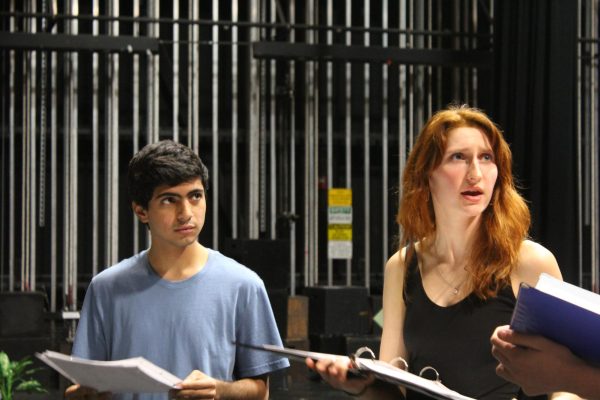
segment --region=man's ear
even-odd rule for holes
[[[140,221],[141,222],[145,224],[148,223],[148,218],[147,211],[144,207],[139,204],[135,203],[137,202],[132,202],[132,209],[137,216]]]

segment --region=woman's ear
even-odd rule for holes
[[[141,222],[145,224],[148,222],[148,218],[147,211],[144,207],[134,202],[132,202],[132,209],[137,216],[140,221]]]

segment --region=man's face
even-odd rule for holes
[[[166,185],[159,186],[155,189],[146,209],[134,203],[133,207],[141,222],[147,224],[151,232],[153,246],[169,246],[183,248],[195,242],[205,222],[206,206],[206,201],[204,187],[200,178],[171,187]]]

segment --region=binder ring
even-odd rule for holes
[[[397,357],[393,359],[388,363],[399,368],[406,370],[408,370],[408,364],[404,358],[400,357]],[[403,364],[404,367],[402,368],[401,367],[399,364]]]
[[[375,355],[372,350],[368,347],[365,346],[360,348],[355,352],[354,356],[356,357],[360,357],[362,354],[367,353],[369,357],[367,357],[373,360],[376,359]]]
[[[436,369],[430,366],[425,366],[427,367],[422,368],[420,372],[419,371],[419,376],[422,377],[423,373],[429,370],[431,370],[435,373],[436,377],[435,381],[437,382],[441,382],[439,374]]]

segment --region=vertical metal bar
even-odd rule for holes
[[[140,132],[139,109],[139,99],[140,95],[139,86],[139,76],[140,72],[139,59],[139,54],[135,53],[133,56],[133,71],[132,75],[133,81],[133,97],[132,99],[133,109],[132,130],[133,154],[136,154],[140,148]],[[133,253],[136,254],[140,251],[139,245],[140,237],[140,224],[135,214],[132,215],[133,233]],[[133,0],[133,11],[132,13],[134,18],[133,27],[133,37],[139,37],[139,23],[137,19],[140,15],[140,0]]]
[[[415,92],[416,100],[416,105],[414,109],[415,120],[420,124],[424,121],[424,100],[425,96],[424,91],[424,71],[425,67],[421,65],[415,67],[415,69],[412,91]],[[415,1],[414,3],[413,17],[415,22],[413,27],[417,30],[424,30],[424,3],[421,1]],[[418,35],[414,37],[414,39],[417,48],[424,48],[425,44],[423,35]]]
[[[57,159],[58,155],[57,146],[57,64],[57,53],[53,51],[51,54],[51,77],[50,88],[51,115],[50,174],[50,257],[51,282],[50,303],[50,311],[55,312],[57,308],[57,256],[58,250],[57,227],[58,223],[57,208],[57,188],[58,184],[57,173]],[[53,14],[57,13],[57,0],[53,0]],[[54,23],[52,30],[53,35],[57,32],[57,27]]]
[[[590,87],[591,95],[590,97],[591,135],[590,147],[591,157],[591,232],[590,244],[592,266],[591,274],[592,288],[596,291],[600,290],[600,247],[597,242],[600,238],[600,225],[598,208],[600,207],[598,175],[599,166],[598,137],[598,104],[597,100],[598,86],[598,44],[595,43],[590,46],[591,81]],[[591,29],[591,36],[598,39],[598,2],[596,1],[591,6],[593,11],[590,14],[591,21],[590,25]]]
[[[22,205],[21,224],[22,228],[21,237],[21,283],[20,287],[21,291],[27,290],[26,285],[28,281],[29,249],[27,245],[30,241],[29,232],[29,207],[28,203],[29,195],[29,187],[26,183],[30,178],[29,174],[30,168],[29,148],[28,141],[30,139],[28,114],[26,110],[29,110],[30,92],[30,74],[29,69],[31,64],[30,59],[30,52],[25,52],[23,59],[24,64],[22,69],[23,73],[22,126],[22,179],[23,183],[21,187],[22,196],[21,201]],[[29,25],[26,21],[26,29],[29,30]]]
[[[219,232],[218,228],[219,224],[218,218],[219,184],[219,176],[217,172],[219,165],[219,123],[218,119],[219,105],[219,89],[218,85],[219,77],[219,28],[216,24],[219,19],[219,0],[213,0],[213,6],[212,15],[214,24],[212,28],[212,38],[213,42],[212,49],[212,150],[213,164],[212,169],[213,173],[212,180],[212,187],[213,239],[213,248],[218,250],[218,244]]]
[[[152,85],[153,93],[153,116],[152,120],[153,124],[152,134],[153,136],[151,142],[155,142],[159,141],[160,133],[160,103],[159,99],[160,93],[160,58],[159,54],[155,54],[152,56],[153,60],[153,87]],[[160,18],[160,0],[153,0],[153,14],[156,18]],[[160,38],[160,23],[156,22],[154,25],[154,37]]]
[[[232,51],[231,55],[232,59],[232,91],[231,95],[232,99],[232,134],[231,143],[232,165],[232,197],[231,207],[232,231],[232,238],[236,239],[238,236],[238,122],[238,97],[239,93],[238,88],[238,28],[237,23],[239,20],[238,0],[232,0],[232,4],[231,17],[233,24],[231,32],[232,38]]]
[[[199,60],[199,26],[197,22],[199,19],[199,6],[198,2],[193,2],[193,18],[196,23],[194,24],[192,32],[193,32],[193,71],[192,75],[193,89],[193,103],[192,116],[192,149],[197,153],[199,153],[199,137],[200,133],[199,124],[199,71],[200,67]]]
[[[262,235],[267,229],[266,224],[267,188],[267,167],[266,169],[267,155],[266,151],[267,143],[267,84],[268,86],[267,74],[268,62],[264,60],[259,61],[260,71],[260,91],[259,136],[259,167],[258,171],[259,193],[258,207],[259,213],[259,231]],[[260,6],[260,22],[264,24],[267,20],[267,7],[268,1],[263,1]],[[267,29],[262,27],[260,35],[262,40],[266,40],[267,34]]]
[[[97,275],[99,264],[99,204],[99,144],[99,79],[99,54],[95,51],[92,55],[92,275]],[[99,22],[97,18],[99,15],[99,0],[93,0],[92,7],[92,13],[94,18],[92,22],[92,34],[96,37],[99,33]]]
[[[332,62],[328,61],[326,64],[326,79],[327,83],[326,92],[326,108],[327,106],[326,118],[327,124],[326,128],[327,136],[327,188],[330,189],[333,187],[332,181],[333,177],[333,146],[332,141],[333,131],[332,108],[332,81],[333,77],[332,66]],[[333,285],[333,259],[328,256],[327,259],[327,280],[329,286]],[[333,27],[333,7],[332,0],[327,0],[327,27]],[[333,34],[331,29],[328,29],[326,41],[329,46],[333,43]]]
[[[305,195],[304,210],[304,250],[305,286],[313,286],[315,281],[312,260],[312,222],[313,222],[311,210],[312,204],[312,168],[314,164],[311,156],[313,144],[312,142],[313,118],[314,107],[312,102],[314,93],[314,73],[312,61],[306,61],[305,66],[305,86],[306,90],[305,99],[305,155],[304,178],[305,186],[304,191]],[[313,0],[308,0],[306,4],[305,16],[307,25],[312,25],[313,10],[314,4]],[[314,31],[310,29],[306,31],[306,40],[307,44],[313,44],[313,39]]]
[[[277,178],[276,171],[276,139],[277,135],[276,128],[276,117],[277,113],[276,102],[276,62],[273,58],[270,62],[270,138],[269,142],[270,148],[270,227],[270,238],[275,240],[276,236],[277,202],[276,197]],[[276,4],[275,0],[270,0],[270,20],[272,24],[276,24]],[[270,31],[272,41],[276,40],[276,31],[273,27]]]
[[[369,227],[371,226],[370,219],[370,142],[369,138],[370,134],[370,65],[366,62],[364,65],[364,129],[363,133],[364,157],[364,179],[365,183],[364,192],[364,238],[365,260],[365,267],[364,271],[365,277],[365,287],[370,288],[370,232]],[[365,2],[364,13],[364,25],[366,29],[370,28],[370,0]],[[367,48],[370,44],[370,34],[368,30],[364,34],[364,44]]]
[[[398,117],[399,125],[398,140],[399,146],[398,150],[399,154],[398,177],[398,198],[402,198],[402,176],[406,162],[406,155],[407,151],[406,147],[407,141],[407,119],[408,113],[406,109],[406,90],[407,68],[405,65],[399,65],[399,104]],[[399,31],[405,31],[407,26],[406,9],[406,0],[400,0],[399,7]],[[399,47],[403,48],[407,47],[407,34],[403,33],[400,33],[399,38]],[[399,236],[403,233],[399,230]]]
[[[351,84],[352,76],[351,63],[346,62],[345,67],[345,162],[346,160],[345,168],[346,172],[345,181],[346,187],[351,190],[352,186],[352,131],[352,99]],[[352,0],[346,0],[345,11],[345,26],[349,29],[352,25]],[[349,286],[352,284],[352,260],[350,259],[346,261],[346,285]],[[352,32],[348,29],[345,35],[345,42],[347,46],[352,46]],[[352,245],[354,247],[354,234],[353,236]]]
[[[9,156],[8,171],[9,169],[8,204],[9,210],[15,210],[15,151],[15,80],[15,50],[9,50],[9,148],[8,152]],[[13,292],[15,283],[15,238],[16,234],[15,217],[15,213],[9,211],[8,216],[8,261],[9,291]],[[10,32],[15,32],[15,16],[9,17],[9,26]],[[14,16],[15,8],[15,0],[10,0],[10,11]]]
[[[583,43],[580,41],[577,46],[577,79],[576,77],[577,87],[577,135],[576,140],[577,162],[577,229],[579,241],[577,241],[578,257],[578,286],[583,287],[583,200],[582,155],[582,135],[583,137],[582,120],[583,116],[582,109],[583,105],[582,92],[583,85],[582,78],[582,62],[581,60]],[[584,37],[585,31],[582,22],[582,0],[577,0],[577,17],[578,37]]]
[[[414,120],[414,108],[415,72],[415,68],[413,65],[409,65],[405,68],[407,69],[406,84],[407,98],[406,115],[408,118],[408,133],[409,149],[412,148],[414,141],[414,135],[413,133],[415,125]],[[409,48],[415,48],[414,44],[415,38],[412,32],[415,28],[414,17],[415,11],[414,0],[408,0],[406,15],[407,26],[406,29],[411,32],[407,34],[407,39],[406,46]]]
[[[382,233],[382,254],[383,262],[385,262],[389,256],[388,241],[388,226],[389,192],[388,188],[389,184],[389,162],[388,157],[389,153],[388,128],[389,130],[388,122],[389,118],[388,111],[388,72],[389,68],[387,64],[383,64],[382,69],[382,161]],[[388,14],[388,0],[383,0],[382,5],[382,26],[383,30],[382,39],[382,45],[384,48],[388,47],[388,35],[387,30],[389,29]]]
[[[173,37],[173,111],[173,140],[179,143],[179,69],[179,38],[180,34],[178,21],[179,19],[179,9],[180,7],[179,0],[173,0],[173,25],[172,29]]]
[[[149,50],[146,54],[147,62],[147,90],[148,92],[146,97],[147,101],[146,104],[147,112],[146,119],[147,123],[146,140],[147,143],[152,143],[154,136],[153,129],[154,131],[154,118],[158,116],[154,116],[154,105],[155,99],[153,95],[154,93],[154,56]],[[154,0],[148,0],[147,9],[148,17],[151,18],[155,17],[154,12]],[[155,23],[148,23],[148,37],[155,37]]]
[[[248,188],[248,235],[250,239],[255,239],[259,237],[258,216],[258,161],[259,145],[258,141],[260,120],[259,116],[260,110],[259,63],[250,53],[250,100],[248,150],[248,179],[249,183]],[[251,0],[250,7],[250,22],[254,23],[258,22],[259,16],[259,0]],[[254,42],[259,40],[259,28],[254,26],[250,28],[250,41]]]
[[[295,98],[295,61],[291,60],[289,63],[290,85],[289,95],[290,99],[290,174],[289,178],[290,182],[290,212],[291,216],[289,224],[290,234],[290,292],[291,296],[296,296],[296,225],[294,217],[296,213],[296,180],[295,131],[296,127]],[[292,26],[295,24],[296,18],[295,0],[290,0],[289,5],[289,19]],[[295,43],[295,30],[293,27],[290,32],[290,42]]]
[[[69,133],[71,146],[70,167],[70,222],[69,228],[71,237],[70,275],[73,298],[73,305],[76,309],[77,304],[78,252],[77,254],[78,244],[78,146],[78,53],[72,53],[72,68],[70,78],[71,81],[70,86],[72,103],[71,104],[71,116]],[[79,0],[72,0],[71,5],[71,14],[75,16],[79,15]],[[74,18],[71,22],[72,27],[71,34],[78,35],[78,19]]]
[[[70,167],[70,138],[69,131],[71,116],[71,98],[72,92],[70,88],[71,83],[70,76],[72,68],[71,53],[64,53],[64,62],[63,75],[65,83],[65,99],[63,111],[63,166],[67,166],[63,170],[63,197],[65,205],[63,216],[63,282],[64,302],[65,308],[72,310],[74,307],[70,274],[71,256],[71,238],[70,221],[71,215],[69,211],[71,205],[70,190],[70,177],[68,165]],[[65,0],[64,9],[70,12],[71,6],[71,0]],[[70,23],[65,23],[65,33],[71,34],[72,27]]]
[[[432,114],[433,92],[432,82],[433,68],[432,66],[427,66],[426,69],[426,112],[427,116]],[[427,0],[427,18],[426,29],[430,31],[434,31],[433,22],[433,13],[432,6],[433,8],[432,0]],[[433,48],[433,39],[431,34],[428,34],[426,40],[426,48],[431,49]]]
[[[186,126],[187,146],[192,148],[193,111],[194,108],[193,103],[193,88],[194,84],[193,79],[194,51],[195,45],[193,35],[196,22],[194,18],[194,9],[196,2],[188,2],[188,20],[191,22],[188,24],[187,39],[187,46],[186,46],[188,58],[187,67],[187,112],[186,119],[187,123]]]
[[[40,119],[40,145],[39,156],[40,160],[39,167],[39,218],[39,227],[45,227],[46,223],[46,194],[47,178],[46,174],[47,164],[46,152],[47,142],[47,75],[47,58],[48,54],[47,51],[42,51],[40,57]],[[47,17],[41,18],[41,31],[46,33],[47,27]],[[42,1],[41,5],[42,9],[42,14],[46,15],[48,12],[46,1]]]
[[[29,279],[28,286],[29,290],[36,291],[36,264],[37,220],[37,188],[36,186],[37,178],[37,88],[37,51],[29,51],[30,59],[30,90],[29,95],[30,99],[29,118],[30,139],[28,139],[30,167],[29,180],[26,184],[30,185],[28,202],[29,212],[29,241],[27,245],[29,253],[29,265],[26,267],[29,273]],[[36,19],[31,19],[30,32],[34,34],[37,32],[37,28]],[[37,13],[37,8],[36,1],[31,0],[31,13]]]
[[[478,45],[477,43],[478,21],[478,0],[472,0],[472,16],[473,32],[474,34],[471,41],[471,49],[477,49]],[[471,71],[472,99],[473,98],[472,104],[476,107],[478,106],[478,72],[477,68],[472,68]]]
[[[107,152],[110,164],[107,184],[110,188],[109,195],[107,203],[110,207],[108,211],[110,222],[108,226],[107,232],[110,236],[110,246],[109,260],[108,264],[111,265],[118,261],[118,254],[119,222],[118,218],[119,202],[119,188],[118,184],[119,180],[118,168],[119,162],[119,91],[119,54],[108,55],[109,59],[109,91],[110,107],[108,139],[108,144]],[[118,0],[113,0],[109,3],[110,15],[115,17],[119,17],[119,4]],[[116,20],[109,23],[109,35],[114,36],[119,36],[119,22]]]

